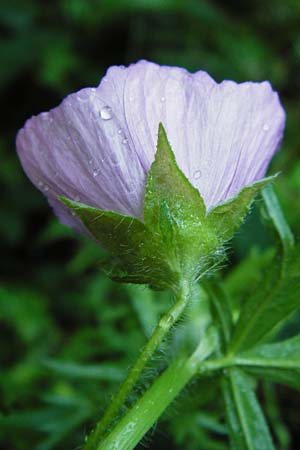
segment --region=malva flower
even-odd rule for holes
[[[127,67],[121,66],[111,66],[97,88],[86,88],[68,96],[58,107],[30,118],[19,132],[17,138],[17,151],[24,169],[29,178],[47,197],[62,222],[81,230],[83,225],[57,198],[61,196],[104,210],[108,210],[142,219],[146,177],[155,155],[159,122],[164,126],[178,165],[193,186],[199,190],[208,210],[235,195],[244,187],[263,177],[270,161],[281,141],[285,122],[285,114],[277,95],[268,82],[246,82],[239,84],[232,81],[215,82],[205,71],[199,71],[192,74],[181,68],[164,66],[145,61],[140,61]]]

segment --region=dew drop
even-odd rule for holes
[[[133,102],[134,98],[134,96],[130,95],[129,97],[129,101],[132,102]]]
[[[125,146],[128,142],[128,139],[126,138],[125,137],[122,141],[122,142]]]
[[[270,128],[268,124],[264,124],[263,127],[263,131],[269,131]]]
[[[73,210],[71,213],[71,214],[73,217],[77,215],[76,214]]]
[[[100,111],[100,116],[102,120],[110,120],[112,117],[112,111],[111,107],[107,106],[104,106]]]
[[[122,130],[120,127],[117,132],[120,136],[122,134]]]
[[[194,179],[197,180],[201,178],[202,174],[200,170],[196,170],[193,175]]]
[[[99,173],[99,169],[94,169],[93,172],[93,177],[96,177]]]
[[[45,184],[41,181],[39,181],[38,184],[39,187],[41,187]]]
[[[165,102],[166,99],[163,95],[161,98],[161,102]]]
[[[92,87],[94,88],[91,88],[91,92],[95,93],[96,92],[96,88]]]
[[[93,161],[91,160],[93,159],[89,159],[88,162],[89,165],[91,165]]]

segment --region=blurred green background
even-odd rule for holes
[[[218,81],[227,78],[239,81],[268,79],[279,92],[287,112],[287,127],[283,147],[272,163],[272,172],[281,171],[276,186],[284,211],[297,237],[300,230],[300,0],[130,0],[67,0],[46,2],[35,0],[0,0],[0,76],[1,114],[0,150],[1,154],[0,175],[1,206],[0,213],[1,250],[0,291],[0,370],[1,393],[0,438],[4,449],[21,450],[75,449],[82,444],[85,434],[107,403],[129,364],[133,361],[157,317],[169,302],[168,293],[161,295],[139,288],[117,286],[105,277],[98,268],[102,250],[59,224],[44,199],[23,174],[16,156],[14,141],[16,133],[28,117],[57,105],[65,95],[82,87],[96,85],[110,64],[126,64],[144,58],[164,64],[183,66],[190,70],[205,69]],[[176,403],[142,444],[151,449],[224,450],[228,447],[224,440],[223,409],[216,392],[215,384],[213,379],[200,388],[195,382],[183,400]],[[230,254],[230,266],[233,272],[223,271],[230,292],[240,296],[248,282],[258,277],[260,268],[267,262],[270,238],[262,226],[256,208],[234,241],[234,247]],[[263,385],[259,390],[280,449],[299,449],[300,433],[300,396],[286,388]],[[290,330],[298,323],[296,318],[290,323]],[[163,364],[163,358],[159,354],[156,364]],[[145,381],[152,376],[149,369]]]

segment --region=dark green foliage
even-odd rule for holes
[[[128,1],[72,0],[45,2],[34,0],[1,0],[0,78],[1,110],[0,153],[1,157],[0,174],[1,202],[0,217],[1,251],[0,330],[1,392],[0,440],[3,448],[18,450],[74,449],[81,445],[87,432],[109,402],[118,382],[138,353],[157,320],[171,300],[167,292],[158,294],[141,287],[118,287],[102,274],[99,266],[104,256],[100,248],[86,239],[75,237],[72,231],[58,224],[40,193],[33,188],[23,174],[15,154],[14,139],[17,130],[29,116],[55,106],[68,93],[85,86],[96,85],[109,64],[126,64],[140,58],[148,58],[164,64],[182,65],[191,70],[205,69],[219,81],[225,78],[240,81],[269,79],[280,92],[288,115],[284,149],[273,161],[271,173],[281,172],[273,184],[286,217],[298,242],[300,231],[300,162],[299,157],[300,127],[299,29],[300,7],[296,0],[231,1],[179,0]],[[224,450],[228,448],[224,420],[224,407],[213,376],[202,385],[201,379],[191,384],[186,393],[170,408],[170,412],[149,437],[150,449]],[[282,253],[269,230],[262,226],[257,210],[264,203],[260,200],[246,223],[235,237],[227,268],[222,272],[234,322],[256,286],[263,282],[274,254]],[[285,435],[281,439],[273,432],[277,448],[281,450],[299,449],[300,400],[298,391],[272,386],[271,395],[263,395],[260,388],[258,397],[273,429]],[[252,365],[242,369],[255,377],[266,378],[297,387],[298,374]],[[297,313],[287,325],[273,329],[270,338],[276,341],[299,334],[300,322]],[[257,333],[255,347],[239,354],[240,358],[263,351],[268,361],[279,343],[258,344]],[[159,352],[153,366],[147,369],[143,382],[146,387],[156,372],[164,366],[167,354]],[[170,340],[174,353],[188,334],[192,342],[195,337],[180,325]],[[297,295],[292,280],[288,278],[282,304],[288,303],[288,294]],[[161,209],[161,226],[170,219],[168,204]],[[247,384],[253,404],[253,386],[243,374],[242,385]],[[271,325],[264,315],[260,317],[263,328]],[[285,425],[290,430],[291,438],[287,437]],[[289,276],[298,277],[292,269]],[[193,330],[198,326],[196,319]]]
[[[264,416],[257,399],[251,382],[243,372],[237,369],[230,369],[224,377],[222,384],[224,394],[231,446],[231,450],[275,450]]]
[[[263,378],[269,378],[280,383],[285,383],[292,386],[298,390],[300,386],[300,335],[286,340],[253,348],[246,352],[241,353],[239,356],[245,365],[245,367],[249,366],[253,373]]]

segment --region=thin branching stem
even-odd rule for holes
[[[176,301],[169,311],[161,318],[155,330],[138,357],[108,408],[94,430],[90,435],[84,448],[84,450],[94,450],[97,446],[116,417],[140,377],[143,370],[170,330],[180,317],[188,303],[190,295],[190,283],[183,281],[179,290]]]

